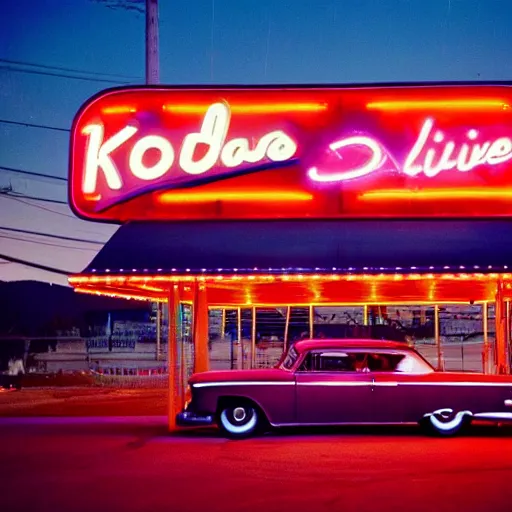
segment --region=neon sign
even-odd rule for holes
[[[72,128],[70,164],[70,205],[81,218],[112,221],[197,219],[391,217],[512,216],[512,134],[512,85],[477,85],[454,86],[338,87],[237,88],[129,88],[107,91],[90,100],[77,115]]]
[[[226,141],[230,125],[230,109],[225,103],[215,103],[208,108],[204,116],[199,132],[187,134],[183,140],[178,160],[178,169],[189,175],[202,175],[213,169],[219,163],[227,168],[236,168],[245,163],[260,163],[266,159],[273,162],[282,162],[290,159],[296,154],[297,146],[293,139],[281,130],[270,131],[262,136],[251,150],[249,138],[239,137]],[[88,195],[97,192],[98,173],[102,171],[108,187],[113,190],[121,190],[123,183],[121,175],[113,159],[112,154],[136,135],[139,130],[134,126],[126,126],[104,141],[104,127],[100,124],[92,124],[84,127],[83,132],[88,138],[85,160],[85,168],[82,191]],[[173,145],[168,138],[157,135],[145,135],[137,140],[129,152],[128,167],[133,176],[144,181],[151,181],[159,179],[172,170],[176,157]],[[158,150],[160,155],[156,162],[150,166],[144,164],[144,155],[150,150]],[[198,159],[193,158],[199,145],[207,146],[207,152]]]
[[[402,171],[406,175],[413,177],[423,173],[426,177],[433,178],[443,171],[456,170],[460,172],[469,172],[482,165],[495,166],[506,162],[512,159],[512,141],[510,137],[501,136],[481,142],[479,138],[480,134],[476,129],[469,129],[466,134],[466,139],[462,142],[447,138],[446,134],[440,129],[435,129],[435,119],[427,118],[422,125],[419,135],[401,166],[391,155],[382,144],[369,136],[353,136],[341,139],[329,145],[329,149],[339,158],[339,162],[334,162],[331,169],[324,173],[316,167],[311,167],[308,171],[308,175],[312,180],[322,182],[332,182],[350,180],[368,175],[377,171],[383,166],[386,161],[390,161],[396,170]],[[367,160],[358,165],[351,166],[350,162],[359,156],[362,151],[368,153]],[[345,171],[339,168],[345,166]]]

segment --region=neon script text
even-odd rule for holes
[[[297,145],[291,137],[281,130],[272,131],[263,135],[252,149],[248,138],[239,137],[226,141],[230,125],[230,109],[225,103],[215,103],[210,106],[204,116],[199,132],[187,134],[183,139],[178,158],[179,169],[187,175],[201,175],[220,165],[229,168],[235,168],[247,163],[253,164],[267,160],[274,162],[279,162],[291,159],[297,151]],[[104,141],[104,126],[100,124],[89,124],[81,132],[88,137],[85,158],[85,164],[82,188],[84,193],[89,194],[96,192],[98,176],[101,169],[107,185],[111,190],[120,190],[123,185],[122,177],[113,159],[113,154],[137,134],[139,128],[128,125]],[[159,135],[146,135],[135,142],[128,156],[128,167],[133,176],[141,180],[150,181],[160,179],[169,172],[174,164],[176,157],[172,141]],[[159,160],[151,165],[145,165],[144,158],[148,150],[159,150]],[[199,146],[206,146],[207,150],[199,159],[193,158]]]
[[[453,140],[442,131],[435,128],[435,121],[429,117],[423,124],[418,137],[404,160],[403,165],[399,165],[380,143],[371,137],[363,136],[355,136],[341,139],[329,145],[329,149],[338,158],[321,170],[317,167],[311,167],[308,171],[309,177],[315,181],[324,182],[344,181],[368,175],[380,169],[386,160],[390,160],[397,169],[410,176],[416,176],[423,173],[426,177],[434,177],[443,171],[453,170],[468,172],[482,165],[494,166],[512,160],[512,139],[508,137],[500,137],[490,140],[481,140],[478,130],[470,129],[462,139]]]

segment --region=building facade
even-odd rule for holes
[[[84,272],[69,278],[76,291],[168,304],[168,361],[171,391],[170,426],[184,396],[186,377],[193,371],[205,371],[228,350],[230,367],[250,367],[269,364],[297,337],[400,337],[404,342],[418,344],[442,368],[444,361],[442,339],[462,344],[477,336],[480,348],[472,353],[484,371],[509,373],[512,236],[512,172],[511,89],[507,83],[291,87],[133,87],[106,91],[88,101],[75,117],[71,138],[69,202],[77,215],[89,220],[123,224]],[[263,328],[257,314],[271,309],[281,316],[283,328]],[[221,326],[219,336],[211,334],[212,321]]]

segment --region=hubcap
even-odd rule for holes
[[[233,414],[234,419],[239,422],[243,421],[246,417],[246,412],[244,408],[242,407],[238,407],[234,409]]]

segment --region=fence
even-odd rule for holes
[[[129,388],[127,389],[142,388],[158,388],[167,389],[168,385],[168,377],[167,368],[146,369],[142,370],[138,368],[107,368],[100,371],[91,370],[90,374],[92,377],[92,385],[100,387]]]
[[[237,310],[210,310],[209,343],[210,370],[219,370],[274,367],[285,349],[285,337],[290,343],[308,333],[312,327],[313,335],[338,338],[353,337],[370,337],[378,339],[393,339],[416,338],[415,347],[437,368],[439,352],[433,337],[433,306],[394,306],[372,311],[374,325],[365,325],[365,310],[361,307],[316,307],[312,312],[307,308],[261,308],[241,308],[239,324]],[[27,372],[48,376],[45,382],[58,382],[52,377],[62,373],[72,376],[88,375],[87,385],[121,387],[166,387],[166,329],[162,330],[162,342],[158,348],[155,341],[149,341],[150,332],[146,326],[140,329],[126,322],[124,332],[118,324],[109,336],[55,338],[0,340],[0,358],[13,351],[23,353]],[[494,311],[489,307],[489,341],[488,352],[484,354],[482,307],[477,305],[441,307],[440,323],[442,366],[448,370],[479,371],[493,371],[494,355]],[[178,360],[181,370],[179,377],[185,385],[193,370],[194,350],[191,307],[183,304],[180,310],[180,343],[178,349]],[[17,346],[11,350],[9,343]],[[253,326],[254,313],[257,320]],[[313,319],[313,326],[307,325]],[[85,382],[82,377],[76,381]]]

